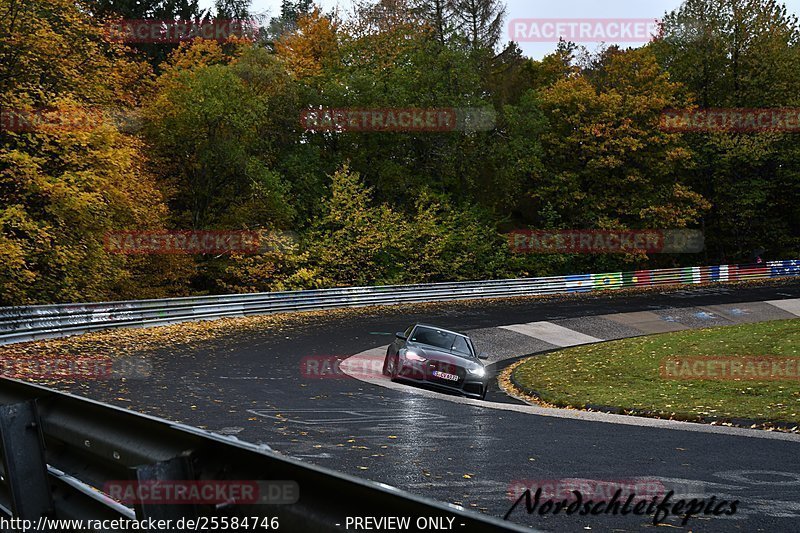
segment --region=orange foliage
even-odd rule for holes
[[[299,17],[296,30],[276,41],[275,48],[276,54],[285,61],[291,73],[298,79],[319,76],[325,67],[337,61],[339,56],[337,35],[338,23],[322,15],[316,7],[313,13]]]

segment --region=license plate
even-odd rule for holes
[[[458,376],[456,375],[451,374],[435,370],[432,373],[433,376],[443,379],[453,381],[458,381]]]

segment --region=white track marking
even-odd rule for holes
[[[544,321],[522,324],[518,324],[503,326],[499,328],[508,330],[541,340],[550,344],[560,347],[564,347],[601,342],[603,340],[549,322]]]
[[[779,308],[800,317],[800,299],[788,299],[786,300],[778,300],[764,302]]]

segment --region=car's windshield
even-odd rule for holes
[[[467,355],[473,355],[467,339],[463,336],[446,331],[428,327],[418,326],[414,331],[410,340],[413,342],[423,344],[461,353]]]

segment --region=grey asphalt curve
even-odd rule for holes
[[[606,315],[638,312],[658,316],[667,328],[694,327],[693,321],[712,326],[695,309],[704,309],[723,323],[736,323],[726,312],[740,303],[800,299],[800,281],[769,286],[743,287],[722,286],[646,293],[445,304],[431,307],[377,308],[348,319],[346,313],[279,330],[258,330],[218,337],[197,349],[161,348],[147,354],[154,370],[151,379],[122,382],[107,381],[60,387],[92,398],[271,446],[280,453],[496,516],[503,516],[513,504],[509,492],[525,484],[587,480],[623,484],[647,479],[682,497],[740,501],[735,515],[693,517],[685,527],[672,515],[660,526],[653,525],[652,517],[632,515],[529,515],[520,505],[508,519],[546,531],[634,531],[659,527],[688,531],[800,531],[800,444],[793,434],[785,438],[759,438],[755,430],[729,434],[665,427],[536,414],[493,387],[486,399],[504,406],[496,409],[477,402],[460,402],[434,394],[412,394],[409,387],[389,388],[349,377],[329,363],[389,344],[394,333],[419,320],[462,331],[478,331],[479,349],[492,352],[492,335],[518,335],[519,348],[508,344],[494,362],[555,347],[551,343],[498,326],[547,322],[596,338],[610,338]],[[630,336],[633,325],[615,322],[618,337]]]

